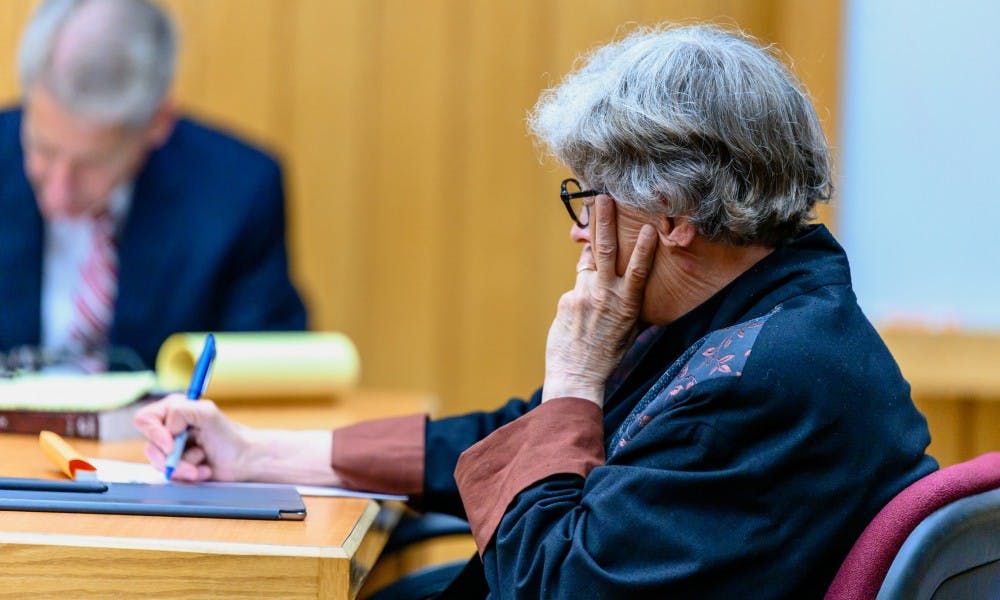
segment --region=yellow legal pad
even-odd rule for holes
[[[255,332],[237,333],[215,333],[217,352],[205,397],[215,400],[236,399],[309,397],[329,396],[357,384],[361,363],[357,351],[348,336],[335,332]],[[202,333],[182,333],[172,335],[161,345],[155,364],[160,386],[166,390],[183,390],[187,388],[206,335]]]

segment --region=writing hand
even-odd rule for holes
[[[147,439],[144,454],[157,469],[164,470],[166,457],[172,449],[175,434],[189,427],[188,445],[172,476],[172,480],[197,481],[262,481],[280,483],[343,486],[342,480],[333,470],[331,464],[332,434],[330,430],[296,430],[254,429],[228,419],[211,400],[190,401],[177,393],[147,406],[137,413],[134,420],[137,427]]]
[[[249,479],[250,470],[242,459],[248,456],[249,429],[228,419],[211,400],[192,402],[180,394],[173,394],[144,408],[135,415],[134,423],[147,440],[145,454],[153,465],[160,470],[164,469],[166,457],[173,448],[175,435],[189,427],[188,447],[184,451],[172,477],[176,480],[201,481],[212,479],[222,481],[237,481]]]

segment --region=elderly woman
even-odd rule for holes
[[[816,203],[831,194],[828,152],[819,122],[804,92],[778,60],[743,36],[708,27],[642,30],[595,52],[583,66],[540,100],[531,117],[532,130],[574,174],[559,190],[573,220],[571,237],[582,245],[575,287],[562,297],[548,337],[544,386],[528,401],[513,400],[497,411],[428,422],[422,415],[372,422],[334,431],[295,435],[250,430],[229,421],[210,403],[188,403],[176,397],[154,405],[139,416],[151,462],[162,467],[174,434],[190,423],[197,428],[175,476],[187,479],[289,480],[411,494],[423,508],[467,516],[479,548],[482,580],[496,598],[738,598],[819,598],[856,537],[878,510],[901,489],[937,467],[924,452],[930,436],[896,364],[855,300],[845,253],[824,227],[807,225]]]

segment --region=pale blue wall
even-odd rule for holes
[[[840,186],[836,201],[840,236],[849,253],[858,298],[870,317],[882,324],[898,316],[926,318],[931,324],[954,323],[966,328],[1000,329],[1000,119],[1000,2],[983,0],[938,1],[924,0],[847,0],[844,34],[845,60]]]

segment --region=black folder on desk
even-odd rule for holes
[[[92,483],[88,485],[80,482],[65,482],[61,490],[24,488],[53,486],[11,485],[0,489],[0,510],[19,511],[67,512],[252,519],[275,520],[303,520],[306,515],[306,509],[300,495],[292,485],[256,485],[244,487],[222,483],[180,484]],[[40,480],[20,480],[27,482]]]

